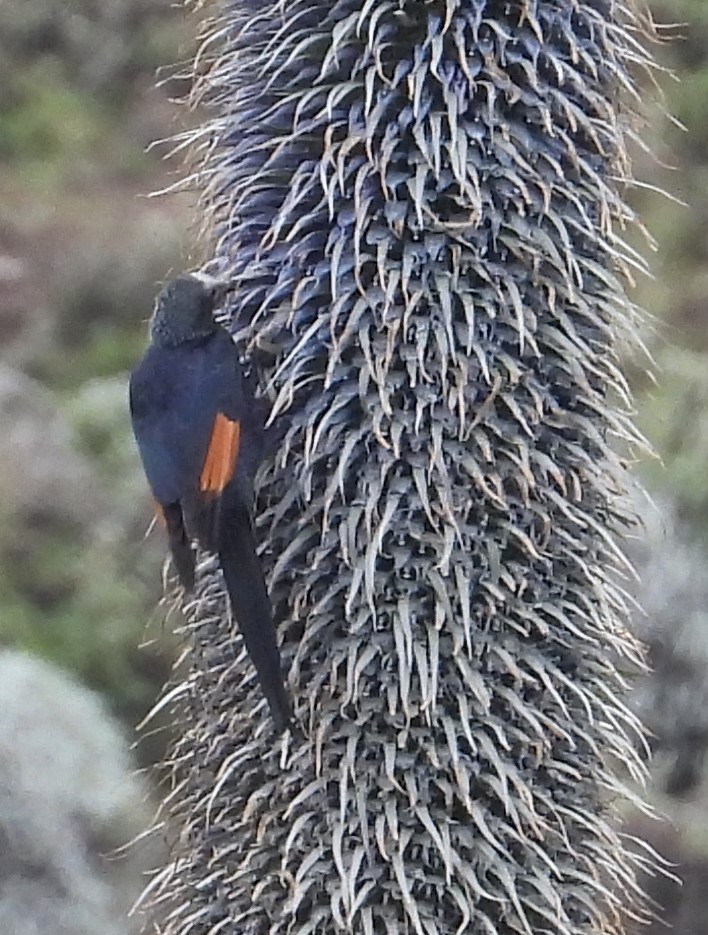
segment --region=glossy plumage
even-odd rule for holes
[[[147,478],[158,509],[166,525],[170,549],[181,584],[187,591],[194,587],[195,571],[192,539],[219,556],[232,608],[279,730],[284,728],[290,717],[290,706],[283,684],[272,611],[254,541],[250,512],[253,499],[253,480],[263,451],[263,424],[250,387],[244,380],[236,347],[229,334],[213,320],[213,310],[219,295],[219,287],[194,276],[183,276],[167,284],[158,297],[150,326],[151,344],[130,377],[130,405],[133,428]]]

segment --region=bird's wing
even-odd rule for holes
[[[215,551],[217,529],[223,495],[227,487],[248,510],[251,506],[253,477],[261,456],[262,438],[254,426],[253,405],[245,396],[237,350],[229,334],[221,328],[206,341],[186,343],[175,348],[151,347],[132,375],[130,389],[133,426],[148,480],[156,501],[163,505],[177,501],[181,503],[190,535],[199,539],[204,547]]]
[[[133,428],[143,464],[154,498],[161,505],[182,501],[184,497],[198,490],[206,453],[209,449],[218,403],[213,384],[215,379],[209,375],[208,355],[203,347],[182,347],[175,348],[150,348],[131,376],[130,387],[130,405]]]
[[[221,411],[217,411],[213,419],[211,433],[199,476],[198,488],[183,498],[189,528],[205,547],[213,551],[217,551],[218,541],[218,530],[221,520],[224,490],[233,486],[234,477],[237,471],[241,437],[241,420],[230,419]]]
[[[237,419],[231,419],[221,411],[217,411],[213,423],[211,435],[201,471],[199,482],[199,490],[206,495],[221,495],[227,484],[233,479],[236,469],[240,449],[241,435],[241,421]]]

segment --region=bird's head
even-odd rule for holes
[[[150,336],[153,343],[169,346],[175,346],[194,338],[205,337],[214,332],[218,326],[214,318],[214,310],[233,287],[232,283],[212,277],[200,272],[181,275],[166,283],[158,295],[150,322]]]

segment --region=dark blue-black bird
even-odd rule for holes
[[[215,321],[214,311],[230,287],[202,273],[184,274],[166,284],[158,296],[150,323],[150,345],[130,379],[130,406],[133,429],[159,517],[164,521],[174,563],[181,585],[189,592],[195,585],[195,562],[192,540],[219,556],[232,609],[278,730],[284,730],[292,715],[283,680],[270,601],[256,550],[252,525],[253,481],[265,447],[263,411],[254,397],[252,384],[244,376],[236,346],[228,332]]]

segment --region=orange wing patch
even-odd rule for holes
[[[240,446],[240,422],[230,420],[223,414],[219,412],[215,418],[210,441],[200,477],[200,491],[205,493],[220,494],[232,478],[234,474]]]

